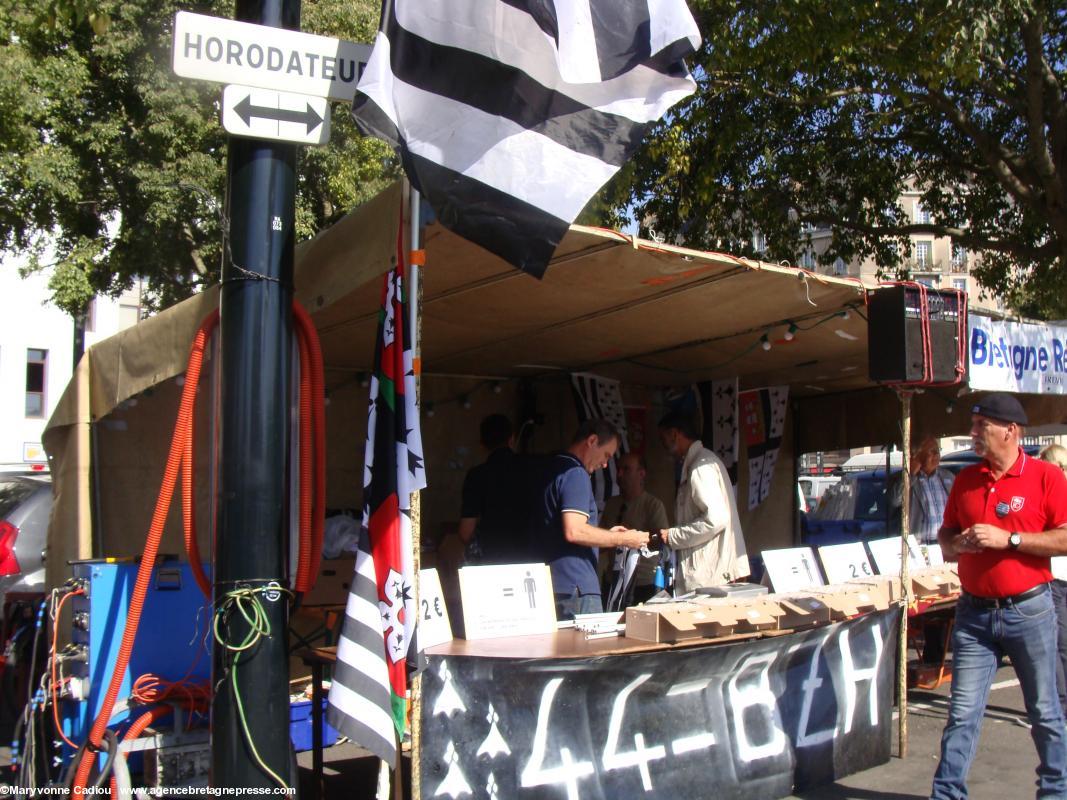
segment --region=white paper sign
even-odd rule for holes
[[[829,545],[818,548],[818,555],[829,583],[835,584],[873,576],[875,571],[869,560],[863,542],[858,541],[834,545]]]
[[[895,536],[883,539],[866,541],[867,546],[871,554],[874,565],[880,575],[891,576],[899,576],[901,572],[901,544],[900,537]],[[927,566],[926,560],[922,555],[917,542],[913,535],[908,535],[909,567],[915,569]]]
[[[1044,394],[1067,394],[1067,328],[1048,324],[1034,324],[994,320],[972,314],[969,318],[969,370],[968,383],[973,390],[984,390]]]
[[[478,639],[555,632],[557,621],[549,567],[542,563],[464,567],[459,570],[459,575],[466,639]]]
[[[930,566],[940,566],[944,564],[944,560],[942,550],[939,544],[928,544],[923,546],[925,551],[927,560]]]
[[[437,570],[432,568],[420,570],[419,581],[419,607],[418,630],[419,644],[423,647],[432,647],[452,640],[453,636],[446,606]]]
[[[772,590],[776,592],[792,592],[812,587],[826,585],[811,547],[801,547],[775,550],[765,550],[762,554],[766,571]]]

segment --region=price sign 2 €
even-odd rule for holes
[[[320,145],[327,143],[330,136],[330,117],[328,101],[320,97],[235,85],[224,86],[222,109],[222,122],[226,131],[236,136],[261,139],[286,141],[303,144]]]
[[[419,642],[424,647],[430,647],[453,640],[452,632],[439,577],[436,569],[421,569],[419,580],[419,591],[420,605],[418,622],[419,630]]]

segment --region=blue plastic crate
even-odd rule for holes
[[[290,736],[295,752],[312,750],[312,704],[310,700],[291,702],[290,707]],[[335,744],[338,738],[338,732],[326,722],[325,716],[326,706],[326,697],[322,699],[323,711],[323,747],[329,747]]]

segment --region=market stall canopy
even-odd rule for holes
[[[515,377],[582,370],[645,385],[679,385],[702,379],[739,376],[743,387],[790,384],[794,395],[844,391],[870,385],[866,375],[866,325],[863,314],[865,287],[858,280],[828,277],[805,270],[665,245],[604,229],[573,226],[556,253],[545,279],[538,281],[433,223],[425,229],[426,268],[422,272],[422,363],[425,374]],[[296,250],[296,295],[312,315],[322,340],[328,385],[351,379],[351,373],[370,370],[381,286],[377,279],[395,259],[398,217],[405,189],[398,183]],[[213,290],[179,304],[89,349],[89,417],[100,420],[120,403],[184,371],[190,342],[198,324],[218,300]],[[48,426],[69,425],[78,417],[78,403],[65,394]],[[765,351],[760,340],[765,334],[771,347]],[[785,338],[791,325],[797,326],[790,341]]]
[[[789,383],[797,394],[843,390],[866,385],[866,326],[862,315],[865,287],[858,280],[832,278],[807,271],[642,240],[604,229],[573,226],[559,247],[544,280],[538,281],[433,223],[426,228],[427,267],[422,273],[422,357],[425,374],[518,377],[561,371],[589,371],[641,385],[675,385],[715,377],[740,376],[743,387]],[[388,213],[347,228],[335,226],[302,249],[297,291],[311,311],[322,340],[329,381],[345,371],[369,370],[380,295],[380,283],[350,279],[368,236],[395,233],[395,203],[379,210]],[[389,265],[383,258],[371,258],[374,267],[365,273],[376,274]],[[312,273],[321,291],[301,281]],[[764,351],[760,339],[766,334],[771,347]]]

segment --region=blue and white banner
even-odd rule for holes
[[[969,315],[969,384],[973,390],[1045,394],[1067,394],[1067,327],[1048,324],[1037,324],[995,320],[975,315]]]

